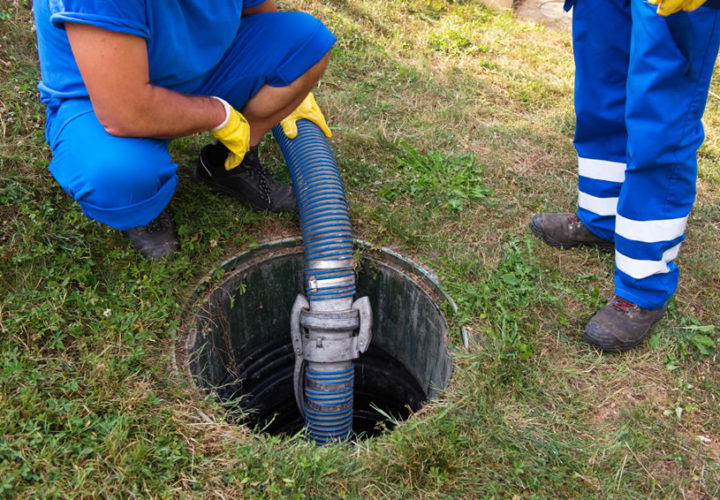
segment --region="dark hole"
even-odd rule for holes
[[[295,402],[293,390],[293,372],[295,359],[290,342],[273,342],[264,345],[249,354],[233,369],[229,369],[217,393],[230,409],[240,410],[235,420],[252,428],[274,435],[293,435],[303,428],[304,422]],[[372,345],[369,350],[354,362],[355,369],[354,434],[361,438],[374,436],[386,429],[391,430],[394,426],[393,420],[405,420],[414,412],[420,409],[427,396],[416,380],[405,367],[384,350]]]

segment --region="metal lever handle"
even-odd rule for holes
[[[295,365],[293,377],[293,385],[296,403],[303,418],[305,417],[304,410],[303,392],[304,384],[304,361],[302,341],[302,334],[300,330],[300,318],[303,311],[309,310],[309,304],[306,298],[300,293],[296,298],[291,311],[291,336],[293,348],[295,356]]]

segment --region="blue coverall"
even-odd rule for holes
[[[570,0],[565,6],[573,5],[573,45],[576,68],[575,91],[576,128],[574,143],[579,157],[578,216],[593,234],[615,243],[615,294],[644,308],[655,309],[664,305],[677,289],[679,270],[674,261],[678,254],[696,192],[697,165],[696,153],[704,138],[702,119],[720,41],[720,11],[706,6],[691,12],[682,11],[664,18],[656,14],[656,7],[642,0]],[[715,0],[706,4],[714,7]]]

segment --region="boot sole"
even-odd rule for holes
[[[530,222],[529,227],[533,235],[541,239],[550,246],[566,250],[581,246],[596,248],[606,253],[612,253],[614,250],[614,244],[610,243],[602,244],[604,243],[584,243],[580,242],[569,244],[560,242],[549,237],[543,230],[541,226],[532,219]]]
[[[652,326],[642,338],[630,343],[621,343],[619,346],[617,341],[613,343],[606,343],[590,337],[585,332],[583,335],[583,340],[589,344],[605,352],[618,353],[630,350],[644,342],[647,338],[652,328]]]

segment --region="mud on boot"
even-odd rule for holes
[[[529,225],[532,233],[549,245],[558,248],[567,249],[579,246],[587,246],[594,247],[606,252],[611,252],[614,248],[613,242],[602,239],[591,232],[582,222],[576,214],[566,213],[537,213],[531,220]]]
[[[616,352],[626,351],[642,343],[648,336],[652,326],[664,315],[668,305],[655,309],[643,308],[615,295],[612,300],[592,317],[587,325],[583,336],[584,340],[603,351]]]

